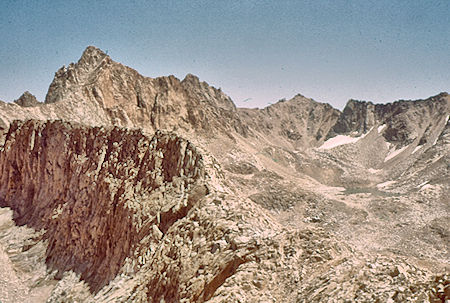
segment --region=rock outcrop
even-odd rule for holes
[[[139,130],[131,131],[120,129],[90,128],[64,122],[41,122],[29,120],[25,122],[16,121],[12,124],[6,138],[0,157],[0,165],[2,169],[0,193],[0,205],[14,209],[14,218],[17,224],[30,226],[38,230],[45,229],[44,239],[48,240],[47,257],[48,266],[61,272],[72,270],[80,275],[94,291],[99,290],[118,274],[126,258],[132,255],[143,238],[155,231],[164,234],[173,223],[185,215],[189,208],[206,194],[208,190],[201,182],[205,177],[201,156],[191,144],[175,135],[158,133],[151,139],[144,136]]]
[[[44,105],[37,107],[18,108],[10,104],[0,103],[0,126],[5,130],[14,119],[62,119],[94,126],[109,125],[128,127],[137,127],[152,131],[160,129],[177,132],[189,136],[201,135],[211,137],[221,134],[238,133],[245,136],[248,132],[248,128],[240,120],[235,106],[229,97],[220,90],[210,86],[204,82],[200,82],[197,77],[189,74],[181,81],[173,76],[154,78],[144,77],[132,69],[114,61],[102,51],[91,46],[86,49],[78,62],[64,66],[57,71],[46,96]]]

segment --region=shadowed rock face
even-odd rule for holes
[[[361,134],[367,132],[371,127],[375,126],[376,122],[375,109],[375,105],[371,102],[360,101],[354,100],[349,100],[346,106],[328,135],[329,138],[338,134],[343,134],[350,133],[355,131]]]
[[[186,212],[187,204],[177,206],[171,199],[178,201],[188,201],[191,189],[203,179],[205,174],[201,157],[192,145],[175,135],[158,133],[150,140],[139,131],[129,131],[121,129],[89,128],[79,125],[62,122],[41,122],[30,120],[26,122],[15,121],[10,127],[0,158],[1,175],[0,196],[1,206],[8,206],[14,210],[14,217],[17,224],[46,230],[44,237],[48,240],[47,265],[60,271],[74,270],[96,291],[116,276],[126,257],[130,256],[141,239],[151,233],[153,223],[163,233]],[[198,193],[196,199],[202,198]]]
[[[30,92],[27,91],[23,93],[20,98],[14,101],[17,104],[23,107],[32,107],[37,106],[41,104],[36,98],[35,96],[30,93]]]

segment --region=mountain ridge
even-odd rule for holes
[[[191,74],[180,80],[173,76],[149,78],[113,60],[98,48],[89,46],[77,62],[57,70],[44,103],[25,107],[15,103],[0,103],[0,163],[3,173],[0,178],[0,257],[8,261],[7,274],[0,278],[0,301],[26,301],[26,294],[36,302],[78,301],[83,302],[256,302],[323,302],[329,300],[371,302],[377,300],[397,302],[446,299],[444,289],[449,283],[449,219],[450,97],[444,93],[422,100],[379,104],[350,100],[342,111],[299,94],[261,109],[237,108],[227,95]],[[13,285],[24,292],[16,293],[2,285]],[[26,94],[22,102],[33,98]]]
[[[59,69],[49,87],[45,100],[48,105],[61,102],[76,103],[69,107],[60,105],[62,114],[71,113],[66,119],[82,122],[73,108],[81,99],[88,103],[89,111],[97,112],[99,123],[104,123],[105,116],[115,125],[143,127],[154,130],[160,128],[175,130],[181,128],[183,132],[193,128],[199,131],[206,129],[212,134],[217,129],[225,134],[233,130],[244,136],[249,135],[249,129],[256,123],[244,125],[242,118],[266,120],[260,113],[269,113],[277,108],[288,107],[301,100],[310,100],[304,106],[320,107],[329,112],[323,119],[331,119],[332,126],[328,125],[323,129],[315,129],[313,135],[309,129],[295,129],[289,126],[296,118],[291,118],[284,122],[287,140],[298,141],[301,133],[309,133],[308,139],[300,140],[297,145],[318,146],[325,140],[337,135],[357,132],[359,136],[374,126],[375,120],[386,120],[385,113],[397,111],[420,102],[431,103],[438,102],[445,103],[440,110],[448,111],[450,101],[447,93],[442,93],[424,100],[408,101],[402,100],[384,104],[374,104],[369,101],[349,100],[342,112],[328,105],[306,98],[299,94],[287,101],[278,102],[261,109],[237,108],[231,99],[219,90],[201,81],[195,76],[189,73],[182,81],[173,76],[152,78],[142,76],[135,70],[114,61],[104,52],[93,46],[88,46],[76,64],[72,63]],[[406,134],[397,134],[394,126],[387,129],[387,134],[392,134],[387,140],[393,142]],[[214,122],[222,116],[227,117],[211,127]],[[169,118],[178,114],[179,122]],[[340,114],[335,124],[332,116]],[[356,120],[364,124],[355,126]],[[302,110],[300,104],[297,109]],[[8,124],[7,120],[1,124]],[[257,128],[262,129],[260,124]]]

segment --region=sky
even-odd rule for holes
[[[341,109],[349,99],[367,100],[382,103],[403,99],[422,99],[450,89],[450,0],[354,0],[266,1],[262,0],[220,1],[114,1],[19,1],[1,0],[0,5],[0,101],[14,101],[27,89],[42,102],[54,75],[61,66],[77,61],[87,45],[94,45],[107,52],[113,60],[129,66],[146,76],[153,77],[174,75],[181,79],[191,73],[228,94],[239,107],[264,107],[283,98],[289,99],[298,93]]]

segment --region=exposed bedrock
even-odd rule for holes
[[[157,132],[151,139],[143,135],[141,131],[99,127],[89,128],[82,125],[58,121],[48,122],[29,120],[24,122],[14,121],[9,129],[0,156],[0,206],[13,208],[14,218],[17,224],[45,230],[44,238],[48,241],[46,256],[49,268],[63,272],[69,270],[79,273],[93,291],[98,290],[118,274],[126,258],[131,256],[142,238],[153,233],[162,234],[176,221],[187,214],[190,207],[208,193],[203,181],[205,173],[201,156],[189,142],[173,134]]]

